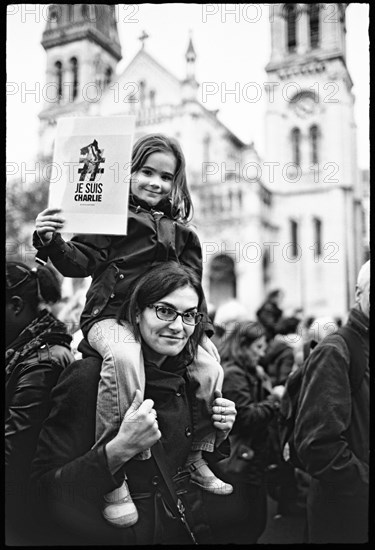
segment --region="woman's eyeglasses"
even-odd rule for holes
[[[194,326],[200,323],[203,318],[203,313],[191,311],[188,311],[184,313],[179,312],[172,308],[167,306],[161,305],[150,305],[147,307],[155,309],[155,311],[157,318],[164,321],[168,321],[172,322],[179,316],[181,316],[183,322],[188,325]]]

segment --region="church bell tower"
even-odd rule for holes
[[[95,104],[99,102],[104,89],[110,85],[115,74],[116,66],[122,56],[116,20],[116,6],[108,4],[50,4],[47,23],[42,38],[42,43],[47,55],[46,78],[43,95],[44,105],[39,115],[40,121],[40,145],[39,158],[43,161],[49,160],[52,154],[53,143],[56,121],[60,116],[89,115]]]
[[[278,286],[295,289],[296,303],[308,314],[329,314],[343,317],[353,303],[356,274],[363,260],[362,237],[360,229],[359,183],[356,148],[356,126],[354,118],[354,104],[353,85],[346,63],[346,41],[345,14],[348,4],[274,4],[270,6],[271,36],[271,57],[267,65],[266,158],[275,165],[274,176],[267,182],[275,197],[275,222],[278,227],[280,244],[289,247],[280,264],[273,267]]]

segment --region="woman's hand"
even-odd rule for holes
[[[61,215],[61,209],[50,209],[48,208],[44,210],[37,216],[35,225],[37,233],[40,238],[44,244],[48,244],[52,239],[55,232],[60,230],[63,228],[65,220]]]
[[[200,344],[202,348],[206,351],[220,363],[221,359],[217,349],[215,345],[206,334],[204,334],[201,340]]]
[[[234,402],[228,399],[222,397],[221,391],[215,389],[214,395],[215,399],[214,400],[212,409],[213,413],[211,417],[213,422],[214,427],[221,432],[217,435],[216,442],[217,447],[223,440],[227,438],[233,426],[237,413]]]
[[[142,402],[141,390],[137,390],[134,399],[130,407],[127,411],[124,417],[117,435],[106,446],[106,451],[109,468],[112,474],[116,472],[122,465],[140,452],[151,447],[160,439],[161,435],[158,425],[156,412],[153,408],[154,403],[151,399],[147,399]]]

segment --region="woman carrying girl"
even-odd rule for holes
[[[96,421],[96,445],[109,441],[118,430],[125,413],[133,401],[136,390],[140,389],[143,395],[145,384],[144,360],[142,351],[129,324],[119,324],[116,318],[129,289],[139,276],[154,266],[169,261],[174,261],[192,268],[202,280],[202,255],[198,236],[188,225],[192,209],[191,199],[187,186],[184,156],[177,141],[160,134],[145,135],[137,141],[133,149],[127,236],[93,235],[77,235],[66,243],[58,232],[63,228],[64,220],[59,210],[46,209],[37,216],[33,244],[38,249],[37,260],[44,262],[48,257],[63,276],[80,277],[92,276],[92,283],[87,293],[86,302],[81,318],[81,329],[90,344],[103,358],[98,394]],[[188,375],[196,392],[193,409],[194,439],[186,464],[191,472],[192,480],[207,491],[220,494],[229,494],[233,489],[231,485],[223,482],[214,475],[203,458],[202,451],[212,452],[219,442],[212,427],[211,416],[215,390],[221,391],[223,372],[216,349],[205,334],[200,343],[195,361],[187,367]],[[121,488],[105,496],[103,514],[109,523],[122,527],[132,525],[138,521],[137,510],[130,496],[125,478]],[[167,319],[170,309],[166,303],[157,313]],[[150,458],[150,450],[146,449],[136,457],[141,461]],[[211,324],[206,321],[205,332],[210,337],[213,332]],[[185,323],[190,321],[185,314]],[[170,340],[171,349],[175,343]]]

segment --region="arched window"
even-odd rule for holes
[[[301,157],[300,153],[301,147],[301,132],[299,128],[294,128],[291,133],[292,153],[292,157],[293,161],[292,162],[299,166],[301,162]]]
[[[89,8],[87,4],[82,4],[81,11],[82,17],[88,19],[89,19]]]
[[[289,52],[294,52],[296,48],[297,43],[296,38],[297,14],[297,6],[294,4],[287,4],[284,6],[287,26],[287,47]]]
[[[294,220],[290,219],[292,220],[289,220],[290,226],[290,235],[292,247],[292,257],[295,257],[294,258],[298,256],[298,245],[299,247],[298,239],[299,235],[297,234],[299,233],[298,228],[298,222]]]
[[[76,57],[72,57],[70,60],[70,66],[72,73],[72,100],[73,102],[76,98],[78,94],[78,62]]]
[[[232,258],[226,255],[219,255],[214,257],[211,263],[209,271],[210,301],[216,307],[225,302],[236,297],[236,283],[235,264]]]
[[[140,81],[139,84],[140,103],[140,105],[141,109],[142,108],[144,107],[145,97],[145,88],[146,86],[144,81]]]
[[[268,248],[263,250],[262,263],[262,272],[263,284],[266,289],[271,279],[270,270],[270,260]]]
[[[311,48],[317,48],[319,45],[320,39],[319,16],[319,4],[310,4],[309,7],[309,16],[310,38],[310,42]]]
[[[61,13],[60,12],[60,7],[59,9],[58,5],[53,5],[50,7],[49,14],[49,20],[51,28],[53,28],[57,27],[58,23],[59,22]]]
[[[210,156],[210,149],[211,139],[210,135],[206,135],[203,141],[203,161],[205,162],[209,162]]]
[[[242,191],[240,188],[238,191],[238,203],[239,209],[242,209],[242,199],[243,199],[242,195]]]
[[[314,238],[315,253],[319,258],[322,254],[322,220],[319,218],[315,217],[314,219],[313,217]]]
[[[61,101],[62,97],[63,87],[62,89],[63,70],[62,63],[58,60],[55,64],[55,71],[57,87],[57,98],[59,102]]]
[[[105,71],[105,83],[104,81],[105,86],[107,86],[111,83],[112,79],[112,76],[113,72],[111,67],[107,67]]]
[[[319,135],[319,130],[317,125],[312,125],[314,126],[311,126],[309,131],[310,149],[310,160],[312,164],[317,164],[319,161],[318,147]]]
[[[69,24],[74,23],[74,5],[72,4],[67,4],[67,14],[68,22]]]
[[[155,97],[156,93],[155,90],[150,90],[149,94],[150,106],[152,108],[156,107],[155,106]]]

